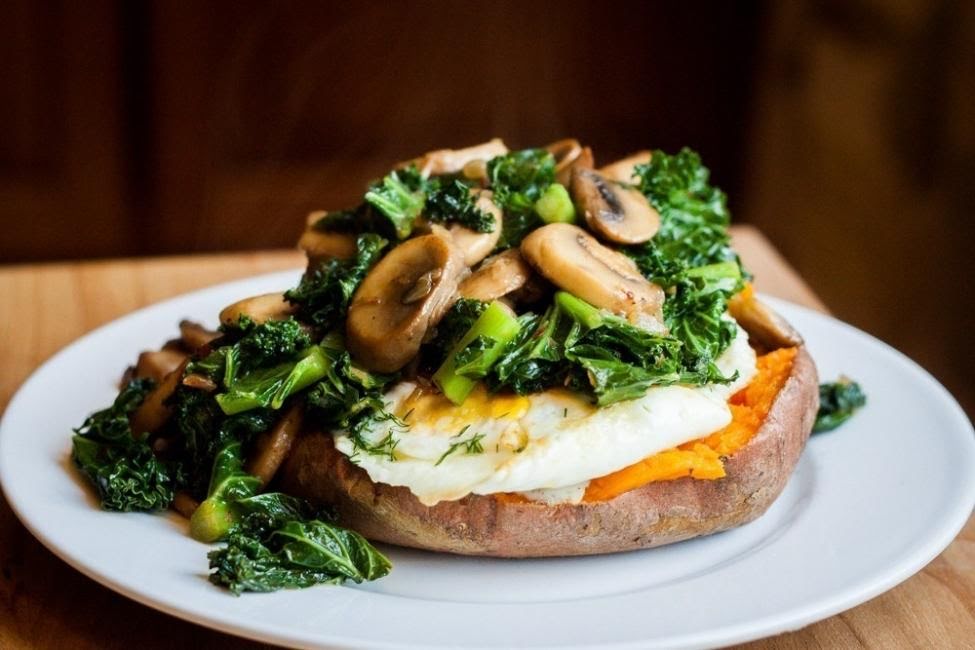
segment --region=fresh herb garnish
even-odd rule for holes
[[[438,466],[449,456],[458,450],[463,448],[466,455],[473,455],[482,454],[484,450],[481,442],[486,435],[482,433],[475,433],[470,438],[463,440],[459,440],[450,444],[447,449],[436,462],[433,466]],[[471,425],[466,425],[453,438],[458,438],[464,435]]]

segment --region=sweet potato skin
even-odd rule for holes
[[[329,433],[307,432],[297,442],[280,475],[283,491],[335,506],[340,522],[370,539],[408,547],[468,555],[503,557],[531,557],[592,555],[654,547],[725,530],[751,521],[763,514],[782,491],[809,437],[818,406],[818,379],[815,365],[804,347],[799,348],[788,380],[778,395],[765,421],[748,444],[725,461],[726,477],[714,480],[681,479],[651,483],[606,501],[555,506],[475,495],[429,507],[421,504],[407,488],[373,483],[365,473],[334,448]]]

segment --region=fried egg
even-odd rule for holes
[[[336,448],[352,457],[374,482],[408,487],[421,503],[429,506],[445,500],[455,500],[470,494],[519,493],[533,500],[551,503],[580,501],[589,480],[609,474],[666,449],[710,434],[732,421],[727,399],[749,382],[756,373],[756,356],[740,326],[735,339],[715,363],[726,376],[738,372],[737,380],[725,385],[651,387],[643,397],[598,408],[582,396],[560,388],[526,396],[490,394],[482,384],[458,407],[438,392],[411,381],[398,382],[385,396],[387,408],[401,419],[402,426],[390,421],[376,423],[363,436],[373,445],[391,434],[396,443],[391,457],[358,452],[348,433],[336,433]]]

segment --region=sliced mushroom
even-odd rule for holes
[[[531,268],[525,261],[517,249],[510,249],[485,260],[475,272],[460,283],[458,290],[459,295],[465,297],[487,302],[503,297],[523,287],[532,275]]]
[[[145,351],[140,354],[134,371],[134,378],[149,378],[158,384],[168,375],[182,364],[187,359],[188,355],[182,351],[169,348],[165,348],[158,351]]]
[[[301,403],[296,402],[288,408],[271,430],[258,436],[255,442],[255,449],[245,468],[248,473],[259,478],[263,485],[267,485],[275,475],[288,454],[300,430],[302,424],[304,411]]]
[[[508,149],[498,137],[487,142],[461,149],[444,149],[431,151],[418,158],[399,164],[400,168],[414,164],[424,176],[462,173],[466,165],[475,161],[487,161],[494,157],[508,153]]]
[[[465,265],[472,266],[484,259],[497,246],[502,230],[502,210],[492,201],[493,193],[487,190],[473,190],[477,196],[475,204],[478,208],[493,217],[494,225],[492,232],[479,232],[454,223],[449,229],[450,234],[456,247],[462,252]]]
[[[729,312],[749,335],[750,340],[767,350],[773,350],[781,348],[802,345],[803,340],[800,334],[783,318],[773,310],[755,297],[750,287],[729,299],[728,307]]]
[[[187,387],[206,392],[214,392],[218,387],[214,380],[207,376],[199,373],[189,373],[182,380],[182,384]]]
[[[630,155],[624,158],[602,167],[598,171],[605,178],[612,181],[623,183],[632,184],[636,182],[636,176],[635,167],[640,164],[646,164],[650,162],[652,154],[649,150],[643,150]]]
[[[570,224],[556,223],[544,226],[534,231],[523,240],[520,249],[522,254],[537,271],[561,288],[594,305],[624,316],[631,322],[653,331],[664,331],[662,308],[664,297],[663,289],[643,278],[632,259],[603,245],[582,229]]]
[[[392,372],[400,369],[416,355],[427,331],[437,323],[455,299],[459,277],[466,269],[462,255],[445,231],[438,228],[433,233],[407,240],[388,253],[366,276],[353,297],[346,322],[347,346],[353,356],[366,368],[378,372]]]
[[[179,325],[181,340],[184,348],[191,353],[195,352],[199,349],[209,344],[216,339],[223,335],[220,332],[208,329],[198,323],[187,320],[182,320]]]
[[[572,170],[577,168],[582,169],[594,169],[594,160],[591,148],[582,146],[577,139],[564,139],[547,145],[545,149],[554,155],[556,163],[555,172],[556,180],[564,186],[568,186],[571,178]]]
[[[571,193],[578,210],[583,214],[589,228],[606,240],[623,244],[638,244],[650,240],[660,227],[660,215],[650,204],[646,197],[638,190],[607,180],[597,172],[590,170],[576,169],[572,171],[571,186]]]
[[[165,376],[162,380],[146,397],[129,418],[131,430],[134,436],[139,437],[146,433],[154,433],[163,427],[172,414],[172,410],[166,403],[178,387],[189,359],[185,359],[180,365]]]
[[[234,303],[224,308],[219,315],[220,322],[227,326],[236,326],[241,316],[245,315],[258,324],[276,320],[284,320],[297,312],[297,307],[287,301],[282,293],[272,293],[251,297]]]
[[[356,238],[354,234],[321,230],[315,227],[318,222],[328,214],[324,211],[317,211],[309,214],[307,221],[308,226],[299,239],[298,247],[307,254],[310,264],[334,258],[341,259],[348,259],[356,255]]]

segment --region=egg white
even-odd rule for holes
[[[748,344],[747,335],[739,326],[736,338],[716,363],[725,375],[738,371],[738,379],[727,385],[653,387],[642,397],[597,409],[582,397],[558,388],[525,397],[490,395],[481,387],[460,407],[449,404],[444,397],[404,380],[386,393],[387,408],[405,420],[406,428],[387,422],[378,423],[365,433],[366,440],[377,442],[391,432],[397,441],[393,458],[358,452],[346,432],[336,433],[336,448],[355,459],[372,481],[406,487],[425,505],[462,498],[468,494],[521,493],[534,500],[549,502],[579,502],[589,480],[614,472],[656,453],[710,434],[732,421],[727,398],[749,383],[756,373],[756,355]]]

